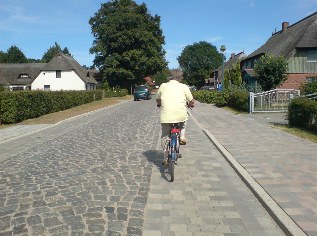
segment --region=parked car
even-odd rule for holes
[[[203,90],[212,91],[216,89],[212,86],[207,85],[203,86],[198,90]]]
[[[197,91],[197,88],[194,86],[188,86],[191,92],[196,91]]]
[[[150,100],[151,98],[151,93],[150,89],[146,86],[142,85],[143,86],[139,86],[135,87],[133,95],[134,95],[134,101],[140,100],[141,99],[145,99]]]

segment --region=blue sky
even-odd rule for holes
[[[139,4],[145,2],[151,15],[158,14],[161,18],[161,26],[165,40],[164,48],[167,52],[166,57],[170,68],[178,68],[177,58],[181,53],[185,46],[204,41],[211,43],[219,49],[221,45],[225,45],[227,49],[225,53],[228,59],[232,53],[244,52],[248,55],[265,43],[275,30],[280,31],[283,20],[292,24],[317,11],[317,0],[311,0],[134,0]],[[9,47],[14,45],[20,48],[27,58],[40,59],[47,50],[57,42],[62,48],[67,47],[76,60],[81,64],[89,66],[93,64],[94,55],[88,53],[94,39],[88,21],[98,10],[101,4],[107,2],[99,0],[0,0],[0,50],[6,52]]]

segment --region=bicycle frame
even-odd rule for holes
[[[174,180],[174,171],[176,162],[180,155],[179,153],[180,137],[180,133],[179,124],[177,123],[171,125],[170,135],[167,148],[168,148],[168,168],[170,173],[171,179],[170,181],[173,182]]]
[[[177,161],[178,156],[179,152],[179,145],[180,133],[180,129],[178,128],[178,124],[173,124],[170,132],[170,136],[169,151],[169,155],[173,162]]]

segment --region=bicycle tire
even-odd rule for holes
[[[174,180],[174,171],[175,173],[174,169],[175,170],[174,162],[171,157],[170,159],[169,157],[168,162],[168,167],[171,179],[170,178],[170,182],[173,182]]]

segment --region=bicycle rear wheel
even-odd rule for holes
[[[174,180],[175,167],[174,164],[175,166],[174,162],[171,157],[169,158],[168,159],[168,166],[169,172],[171,177],[170,182],[173,182]]]

